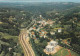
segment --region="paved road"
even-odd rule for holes
[[[19,40],[23,48],[25,55],[25,56],[29,56],[28,52],[22,39],[23,39],[22,35],[20,35]]]
[[[29,43],[29,38],[25,38],[27,34],[27,29],[28,29],[32,26],[30,25],[35,25],[33,24],[37,21],[33,20],[28,26],[26,29],[23,29],[20,34],[19,36],[19,40],[21,44],[25,54],[25,56],[35,56],[34,52],[30,44]]]
[[[34,51],[33,51],[31,46],[27,40],[27,38],[25,38],[25,37],[27,33],[26,34],[24,30],[21,34],[20,32],[19,39],[19,40],[21,44],[25,54],[25,56],[35,56]]]

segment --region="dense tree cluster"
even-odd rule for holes
[[[31,13],[28,12],[24,12],[25,11],[17,10],[17,9],[8,9],[8,8],[4,8],[2,9],[2,8],[0,8],[0,56],[24,56],[23,51],[21,51],[22,50],[21,47],[18,41],[18,36],[20,32],[20,30],[22,27],[21,26],[22,23],[27,22],[30,19],[31,16]],[[27,23],[26,23],[27,26]],[[23,25],[23,26],[25,26]],[[8,37],[6,38],[6,37]],[[5,35],[6,34],[6,35]],[[8,38],[8,39],[7,39]]]
[[[16,41],[14,41],[14,36],[17,36],[19,35],[21,27],[22,28],[24,28],[28,26],[28,24],[32,23],[31,22],[31,18],[32,20],[35,16],[38,20],[40,13],[44,18],[45,19],[51,19],[55,21],[55,24],[54,25],[58,26],[56,27],[60,27],[64,28],[64,31],[61,33],[57,33],[55,34],[57,35],[53,36],[50,34],[51,28],[55,28],[55,26],[51,27],[48,25],[45,26],[46,31],[50,33],[46,34],[53,39],[55,39],[52,37],[56,37],[54,38],[59,40],[62,39],[64,39],[62,40],[69,38],[70,38],[70,45],[71,47],[75,47],[74,49],[79,52],[80,52],[80,4],[78,3],[42,3],[34,4],[18,3],[0,3],[0,8],[1,6],[0,11],[0,56],[23,56],[23,53],[19,51],[21,50],[19,44],[18,46],[18,42]],[[36,33],[36,37],[39,38],[40,41],[39,44],[35,43],[34,39],[31,39],[31,41],[33,48],[34,49],[36,54],[38,54],[35,56],[48,56],[50,55],[46,55],[43,51],[43,50],[47,44],[48,40],[49,39],[40,38]],[[11,39],[5,39],[4,36],[5,32],[6,33],[12,36]],[[62,44],[60,44],[64,46],[66,45]],[[15,48],[12,46],[16,46]]]

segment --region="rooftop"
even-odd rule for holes
[[[58,43],[56,41],[52,41],[49,43]]]
[[[47,45],[46,48],[53,48],[53,46],[49,45]]]

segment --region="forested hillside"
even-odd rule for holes
[[[73,48],[74,46],[74,50],[77,50],[75,51],[80,52],[80,5],[79,3],[75,3],[69,2],[70,3],[65,2],[67,3],[64,2],[60,3],[56,2],[46,3],[21,3],[17,2],[19,3],[14,2],[16,3],[7,3],[3,2],[1,3],[0,1],[0,56],[24,56],[22,48],[19,43],[18,38],[18,37],[20,33],[20,29],[25,28],[31,23],[31,20],[36,18],[36,19],[40,20],[39,17],[39,15],[42,15],[43,19],[47,20],[50,19],[54,21],[55,21],[55,22],[54,26],[50,27],[52,28],[56,26],[56,28],[59,27],[66,29],[61,33],[56,33],[56,39],[61,40],[59,39],[64,39],[62,40],[69,38],[71,39],[67,40],[70,42],[70,48]],[[47,55],[42,51],[44,46],[45,49],[45,46],[48,41],[47,39],[41,38],[40,41],[41,43],[40,44],[46,44],[44,45],[37,45],[33,43],[35,45],[36,49],[36,51],[38,51],[40,55]],[[48,25],[44,27],[48,31],[51,30],[49,26]],[[48,34],[49,36],[47,37],[50,37],[50,34]],[[47,29],[48,27],[50,29],[48,30]],[[46,42],[44,41],[45,39],[46,41]],[[39,47],[40,49],[37,48]],[[38,36],[37,37],[38,39]]]
[[[31,15],[31,13],[22,11],[20,10],[5,8],[0,8],[0,56],[6,56],[4,55],[9,56],[24,56],[23,51],[19,43],[18,38],[20,31],[20,29],[23,27],[21,26],[22,24],[24,28],[25,26],[24,27],[23,22],[26,22],[30,19]],[[27,22],[26,24],[27,27]],[[22,51],[21,52],[21,50],[22,50]]]
[[[58,39],[61,38],[61,39],[65,39],[70,38],[70,42],[71,40],[70,44],[73,48],[74,47],[75,50],[79,52],[80,52],[79,48],[80,50],[80,6],[76,6],[78,7],[74,7],[63,11],[54,11],[54,10],[46,12],[46,14],[45,12],[46,16],[45,14],[46,18],[54,20],[58,20],[56,21],[56,25],[59,24],[60,24],[62,28],[66,28],[66,30],[63,30],[65,31],[61,34],[58,34],[56,35]]]

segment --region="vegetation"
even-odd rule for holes
[[[50,55],[45,54],[43,50],[44,50],[46,45],[47,45],[47,40],[46,40],[43,38],[42,37],[39,43],[34,43],[35,40],[34,39],[30,39],[30,41],[32,45],[33,49],[35,52],[36,56],[52,56]]]
[[[20,45],[18,41],[16,40],[18,40],[18,36],[12,36],[6,33],[4,33],[0,32],[0,56],[6,56],[4,55],[9,56],[19,56],[17,55],[21,56],[25,54],[22,53],[24,52],[19,50],[22,50]]]
[[[62,56],[60,55],[64,56],[69,55],[68,50],[64,48],[61,49],[56,53],[52,56]],[[78,54],[72,51],[70,51],[72,56],[74,55],[75,56],[80,56]],[[61,52],[62,52],[62,53],[61,54]]]
[[[20,10],[14,9],[6,9],[8,8],[2,9],[0,7],[0,56],[24,56],[23,51],[20,45],[18,40],[18,36],[20,32],[21,27],[22,28],[21,24],[24,22],[27,22],[28,20],[31,16],[29,15],[32,15],[28,12],[25,12]],[[28,25],[26,24],[27,25],[23,27],[25,27]],[[21,52],[21,50],[22,50],[22,51]]]
[[[39,33],[35,31],[36,37],[39,40],[30,39],[30,43],[31,43],[34,50],[36,54],[36,56],[50,56],[52,55],[48,55],[43,52],[43,50],[47,44],[48,41],[49,43],[49,39],[47,38],[54,39],[58,39],[59,43],[60,46],[65,47],[62,50],[65,48],[72,50],[72,52],[71,50],[72,54],[75,52],[79,54],[80,54],[80,4],[78,3],[63,3],[65,2],[61,3],[37,3],[39,4],[35,3],[37,4],[32,3],[34,4],[18,3],[1,3],[0,1],[0,56],[24,56],[23,51],[20,50],[22,50],[20,45],[18,41],[18,36],[20,32],[20,29],[25,28],[31,23],[32,19],[40,20],[39,17],[40,14],[44,17],[42,18],[47,20],[50,19],[56,22],[54,24],[53,26],[46,25],[42,30],[46,30],[48,32],[47,36],[48,36],[46,39],[42,38],[39,37]],[[63,31],[60,33],[59,34],[56,30],[55,34],[56,33],[55,35],[51,35],[50,32],[51,31],[55,32],[54,31],[54,28],[60,28],[58,27],[63,28]],[[69,42],[70,44],[68,45],[64,43],[60,43],[63,41],[61,40],[65,40]],[[61,51],[61,49],[59,52],[53,55],[54,56],[59,56]],[[63,55],[65,56],[65,51]],[[39,27],[37,26],[36,26],[37,28]],[[76,56],[78,56],[77,54]],[[67,52],[66,53],[67,55]]]

